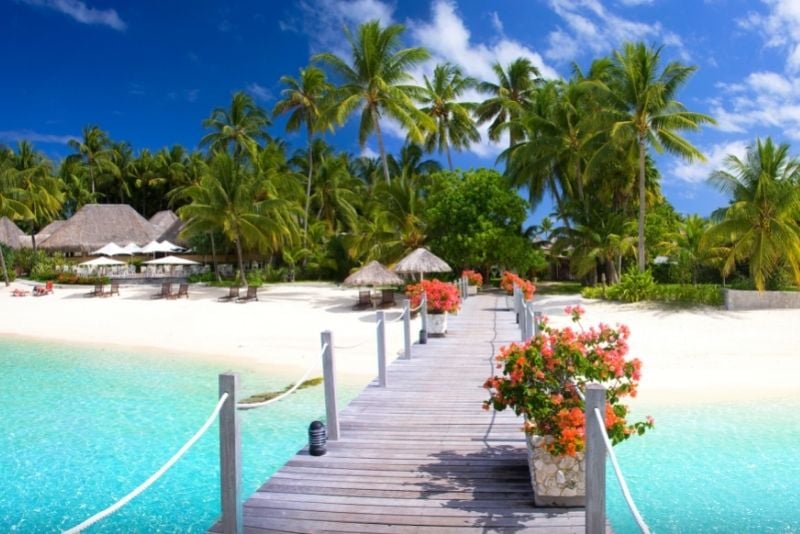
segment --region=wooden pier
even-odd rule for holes
[[[426,345],[414,344],[411,360],[397,360],[388,367],[388,387],[382,389],[375,380],[340,413],[341,436],[338,441],[328,441],[328,454],[312,458],[304,448],[244,503],[244,532],[368,532],[373,533],[404,532],[460,532],[473,529],[490,532],[534,532],[549,533],[584,532],[585,509],[534,508],[521,421],[510,411],[499,413],[483,411],[481,404],[488,396],[481,384],[494,372],[493,357],[501,346],[521,339],[513,312],[507,311],[504,295],[491,294],[468,298],[459,314],[449,318],[449,332],[445,338],[431,338]],[[223,532],[217,523],[210,532]]]

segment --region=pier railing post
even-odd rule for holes
[[[522,342],[526,341],[533,336],[533,325],[532,314],[529,302],[525,301],[523,303],[523,319],[524,317],[523,327]]]
[[[533,337],[539,334],[541,327],[542,315],[542,311],[533,311]]]
[[[385,313],[382,309],[376,312],[377,334],[377,348],[378,364],[379,386],[382,387],[387,387],[386,349],[385,336]]]
[[[321,346],[325,347],[322,356],[324,389],[325,395],[327,430],[327,439],[332,441],[339,439],[339,427],[336,394],[335,369],[332,335],[331,331],[323,331],[321,334]]]
[[[238,373],[225,373],[219,375],[219,396],[227,393],[228,397],[219,413],[220,462],[222,520],[223,531],[227,534],[241,534],[243,530],[242,517],[241,483],[242,473],[240,423],[236,408],[239,379]]]
[[[520,287],[515,284],[514,287],[514,308],[516,315],[516,323],[521,326],[521,314],[522,292]]]
[[[428,323],[427,300],[427,294],[423,292],[422,296],[420,308],[421,322],[421,327],[419,339],[419,344],[426,344],[428,335]]]
[[[605,421],[606,396],[604,387],[600,384],[587,384],[585,391],[585,425],[586,433],[585,466],[586,505],[585,512],[586,534],[604,534],[606,530],[606,496],[605,492],[606,484],[605,468],[606,464],[606,451],[602,433],[606,429],[598,423],[594,410],[597,408]]]
[[[411,344],[410,313],[410,299],[403,299],[403,316],[404,338],[404,348],[403,359],[411,359]]]

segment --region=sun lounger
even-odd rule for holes
[[[380,308],[384,308],[391,307],[395,306],[395,301],[394,290],[390,289],[385,289],[381,291],[381,300],[379,306]]]
[[[28,295],[30,291],[20,289],[18,288],[14,288],[16,289],[12,290],[11,295],[15,297],[23,297]]]
[[[49,294],[53,292],[53,281],[47,281],[44,286],[40,285],[36,285],[34,288],[33,293],[34,296],[41,296]]]
[[[161,287],[161,291],[158,293],[151,296],[151,298],[156,299],[163,298],[167,299],[173,297],[171,286],[173,285],[169,282],[164,282]]]
[[[189,296],[188,293],[189,286],[188,283],[181,283],[178,290],[177,294],[175,294],[174,298],[179,298],[184,297],[188,299]]]
[[[229,294],[225,296],[217,298],[219,302],[226,302],[234,300],[239,298],[239,294],[240,288],[237,286],[231,286],[229,289]]]
[[[115,282],[111,282],[111,287],[108,293],[108,296],[116,295],[118,296],[120,295],[119,290],[119,283]]]
[[[248,302],[251,300],[258,300],[257,293],[257,286],[248,286],[246,296],[237,298],[237,302]]]
[[[103,284],[95,284],[95,287],[93,291],[91,291],[84,296],[88,297],[96,297],[103,296]]]
[[[372,307],[371,295],[369,290],[359,290],[358,301],[353,307],[354,310],[364,309]]]

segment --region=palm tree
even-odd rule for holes
[[[213,110],[210,116],[203,121],[203,126],[212,130],[201,139],[200,146],[207,146],[213,151],[227,151],[232,150],[234,160],[238,165],[245,155],[254,153],[257,140],[265,140],[269,138],[266,129],[270,124],[266,112],[255,103],[251,96],[243,92],[237,92],[233,95],[229,109],[217,108]]]
[[[303,230],[304,241],[308,239],[308,229],[312,182],[314,169],[312,145],[315,133],[325,127],[323,119],[323,106],[322,102],[329,94],[332,87],[327,81],[324,72],[316,67],[310,66],[305,69],[301,69],[299,79],[286,76],[281,77],[281,82],[287,86],[282,92],[284,99],[279,101],[273,109],[273,116],[291,112],[286,124],[286,132],[297,131],[301,126],[305,126],[307,137],[307,156],[308,162]]]
[[[64,198],[61,188],[61,182],[52,175],[52,163],[40,153],[36,152],[28,141],[21,141],[15,158],[17,174],[17,181],[20,192],[19,200],[28,208],[33,252],[37,249],[35,234],[45,225],[53,220],[61,208]]]
[[[718,222],[707,232],[706,239],[710,241],[726,241],[731,244],[724,265],[723,274],[729,274],[735,267],[737,261],[748,261],[750,275],[757,289],[763,291],[767,283],[786,263],[791,269],[796,281],[800,283],[800,190],[800,161],[789,156],[789,144],[775,145],[770,137],[763,142],[757,139],[755,146],[751,145],[744,160],[732,155],[728,156],[726,163],[727,170],[714,172],[709,180],[721,190],[732,196],[731,205],[714,214]]]
[[[9,149],[4,149],[0,148],[0,217],[7,217],[11,219],[30,218],[32,214],[25,204],[19,200],[22,195],[22,191],[19,187],[18,182],[18,177],[19,171],[15,168],[14,161],[14,153]],[[10,282],[5,261],[2,244],[0,244],[0,269],[2,269],[5,285],[9,286]]]
[[[653,147],[659,153],[665,150],[689,160],[706,160],[699,150],[676,132],[680,130],[697,131],[703,123],[716,124],[712,117],[687,110],[684,105],[675,99],[678,91],[696,70],[695,66],[686,66],[678,62],[670,62],[660,72],[661,48],[653,50],[642,43],[624,43],[621,51],[614,52],[611,85],[609,93],[622,115],[612,128],[612,135],[633,135],[638,143],[639,166],[638,181],[639,190],[638,265],[640,271],[644,271],[646,266],[644,229],[645,219],[645,161],[648,145]]]
[[[96,200],[96,184],[97,180],[109,172],[113,172],[116,168],[112,160],[110,148],[110,141],[107,133],[102,130],[97,126],[85,126],[82,133],[83,139],[81,140],[73,139],[68,142],[69,146],[74,149],[77,153],[69,157],[81,161],[88,172],[93,200]]]
[[[510,63],[506,72],[499,62],[491,66],[498,80],[496,84],[485,81],[477,85],[480,92],[490,94],[489,98],[478,105],[475,111],[479,125],[490,122],[488,133],[491,140],[495,141],[499,140],[502,131],[508,127],[509,133],[509,147],[513,146],[524,138],[524,131],[518,126],[507,127],[510,122],[519,120],[524,109],[530,105],[541,81],[539,70],[526,58],[520,57]]]
[[[433,159],[423,159],[425,154],[419,145],[411,143],[407,143],[401,148],[398,156],[388,155],[388,161],[390,170],[394,176],[405,179],[410,181],[418,187],[423,187],[428,184],[430,176],[442,169],[441,164],[437,161]]]
[[[436,122],[436,128],[426,133],[424,144],[426,150],[431,152],[435,149],[446,153],[449,169],[453,170],[451,147],[457,150],[467,148],[470,143],[480,141],[480,135],[471,116],[477,104],[469,102],[459,102],[458,98],[466,91],[477,86],[477,81],[469,77],[465,77],[458,67],[450,64],[440,64],[435,67],[432,80],[424,75],[424,90],[418,101],[424,106],[420,110]]]
[[[408,70],[429,58],[427,49],[417,47],[403,48],[400,37],[404,30],[404,26],[396,24],[382,28],[378,19],[359,26],[357,36],[345,29],[345,35],[351,47],[350,63],[332,53],[320,53],[312,59],[329,65],[342,80],[342,84],[337,88],[337,104],[335,108],[335,119],[342,124],[351,114],[360,109],[359,143],[363,147],[368,136],[375,131],[386,183],[390,181],[386,152],[380,122],[384,115],[396,120],[406,130],[413,141],[422,142],[424,130],[436,128],[434,122],[415,107],[413,99],[420,95],[420,87],[407,83],[413,80]]]

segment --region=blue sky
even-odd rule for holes
[[[436,61],[451,61],[479,79],[492,79],[491,64],[497,60],[504,64],[521,55],[529,57],[547,77],[569,76],[573,62],[585,68],[593,58],[607,54],[626,39],[664,46],[664,56],[698,66],[698,70],[678,98],[691,109],[713,115],[720,123],[690,137],[706,155],[709,163],[686,163],[669,156],[658,157],[665,194],[680,212],[706,215],[727,201],[704,181],[729,153],[741,155],[754,138],[767,136],[796,145],[800,137],[800,5],[797,0],[486,0],[328,0],[215,2],[210,0],[113,2],[96,0],[0,0],[0,67],[4,77],[0,87],[0,143],[12,144],[25,138],[56,159],[70,153],[65,140],[79,135],[85,124],[98,124],[116,140],[128,140],[136,149],[161,147],[177,143],[193,148],[203,134],[201,123],[214,107],[226,106],[233,91],[246,90],[270,110],[281,90],[280,75],[296,75],[315,51],[345,51],[341,28],[375,18],[407,25],[406,43],[428,47]],[[454,157],[459,167],[492,166],[501,147],[485,141]],[[351,124],[330,138],[340,148],[362,154]],[[398,127],[386,123],[389,150],[396,150],[403,141]],[[273,135],[283,135],[280,120],[272,127]],[[304,139],[291,136],[287,139],[298,147]],[[376,146],[369,144],[362,152],[374,155]],[[545,205],[537,210],[537,217],[549,211]],[[431,70],[432,63],[416,74]]]

